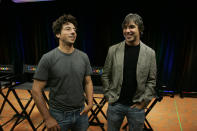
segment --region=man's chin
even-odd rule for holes
[[[66,45],[69,46],[73,46],[74,42],[67,42]]]
[[[70,46],[71,46],[75,43],[73,42],[71,42],[67,44]]]
[[[135,41],[135,39],[127,39],[126,41],[130,43]]]

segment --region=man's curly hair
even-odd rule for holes
[[[55,21],[54,20],[52,27],[54,35],[61,33],[61,31],[63,24],[64,24],[68,22],[72,23],[75,27],[76,29],[77,27],[77,22],[75,17],[70,14],[65,14],[61,16]]]

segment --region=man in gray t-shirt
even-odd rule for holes
[[[92,71],[88,57],[85,53],[77,49],[75,49],[73,45],[76,39],[76,29],[77,23],[75,19],[72,15],[63,15],[56,20],[53,24],[53,30],[55,35],[59,41],[59,45],[58,47],[43,55],[39,63],[36,71],[34,75],[34,80],[32,92],[33,97],[38,108],[45,121],[48,130],[57,130],[66,131],[69,129],[76,131],[86,131],[88,127],[88,119],[87,112],[92,108],[93,104],[93,97],[92,99],[93,91],[93,86],[91,78]],[[47,108],[46,103],[42,95],[42,90],[45,88],[49,88],[50,91],[49,96],[49,109]],[[87,106],[84,106],[85,102],[85,95],[87,99]]]

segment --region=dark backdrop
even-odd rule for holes
[[[69,3],[53,1],[52,2],[26,3],[15,4],[8,0],[2,0],[0,4],[0,64],[14,64],[16,68],[16,73],[21,73],[23,64],[38,64],[39,61],[42,55],[54,48],[58,45],[54,38],[51,27],[54,20],[64,13],[70,13],[76,17],[79,23],[78,30],[78,35],[75,47],[87,53],[89,57],[92,66],[103,66],[109,46],[110,46],[124,40],[122,33],[121,24],[125,16],[129,13],[137,13],[143,17],[145,29],[142,41],[155,50],[156,52],[158,71],[158,82],[163,85],[165,85],[171,89],[178,91],[182,88],[188,91],[197,91],[197,80],[195,76],[197,72],[197,64],[196,60],[197,54],[197,27],[195,18],[196,14],[195,4],[189,3],[182,3],[178,1],[174,3],[158,1],[158,3],[142,2],[138,2],[134,1],[118,3],[113,2],[113,4],[102,1],[89,3],[73,1]]]

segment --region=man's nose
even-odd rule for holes
[[[72,28],[71,33],[76,33],[76,31],[77,30],[73,29]]]
[[[130,30],[128,27],[126,28],[125,29],[126,32],[130,32]]]

